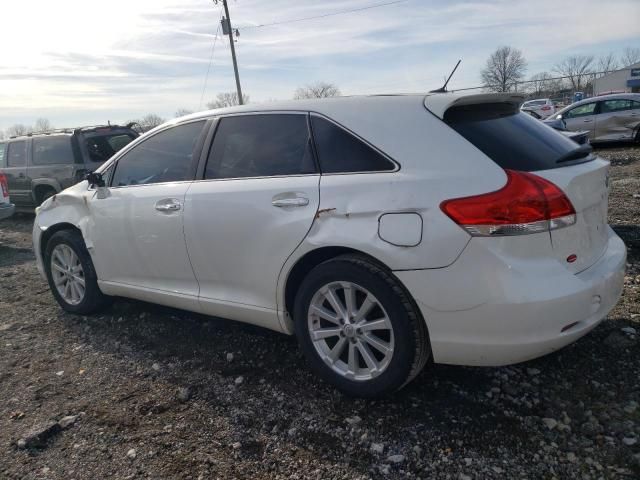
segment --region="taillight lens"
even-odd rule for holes
[[[541,109],[545,111],[547,111],[551,109],[551,106],[547,105],[546,105],[541,108]]]
[[[542,232],[572,225],[576,220],[575,209],[565,194],[555,185],[546,179],[530,173],[510,170],[506,170],[507,182],[504,187],[496,191],[479,195],[448,200],[441,203],[440,207],[444,213],[474,236],[494,236],[517,235]]]
[[[5,174],[1,173],[0,174],[0,186],[2,191],[3,197],[7,197],[9,196],[9,192],[7,179]]]

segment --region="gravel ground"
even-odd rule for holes
[[[321,383],[309,372],[292,338],[235,323],[123,299],[101,315],[86,317],[64,314],[54,301],[45,282],[38,276],[31,248],[31,216],[19,215],[0,224],[0,478],[16,479],[173,478],[197,479],[226,478],[439,478],[457,479],[518,478],[640,478],[640,361],[639,350],[640,309],[640,147],[602,148],[599,153],[613,162],[610,221],[629,247],[629,262],[623,298],[608,318],[588,336],[559,352],[537,360],[506,368],[429,367],[406,389],[383,401],[352,400]]]

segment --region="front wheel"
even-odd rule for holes
[[[97,278],[93,264],[80,233],[72,230],[64,230],[55,233],[47,243],[44,254],[44,263],[46,274],[50,288],[59,305],[67,312],[78,314],[86,314],[93,313],[109,303],[109,297],[105,296],[100,290],[97,283]]]
[[[390,393],[404,386],[421,371],[430,355],[430,347],[425,324],[413,302],[398,280],[388,271],[363,256],[345,255],[325,262],[314,268],[304,280],[296,297],[294,316],[297,336],[303,352],[314,370],[324,379],[349,395],[363,397],[375,397]]]

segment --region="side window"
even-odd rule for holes
[[[7,167],[22,167],[26,166],[27,152],[27,141],[16,141],[8,144]]]
[[[74,156],[71,144],[71,137],[67,135],[61,136],[34,138],[32,146],[33,150],[32,157],[32,161],[33,165],[70,164],[74,163]]]
[[[618,99],[616,100],[608,100],[601,102],[600,113],[607,113],[627,110],[631,109],[631,101],[624,99]]]
[[[395,164],[366,144],[345,130],[324,118],[312,116],[311,121],[315,143],[322,173],[336,173],[382,171],[395,170]]]
[[[631,108],[635,110],[638,109],[640,109],[640,102],[634,101],[632,101],[632,103]]]
[[[5,147],[6,143],[0,143],[0,167],[6,166],[5,165],[4,157]]]
[[[200,121],[176,126],[152,136],[134,147],[120,158],[116,164],[111,186],[117,187],[148,184],[186,180],[191,165],[194,148],[206,121]]]
[[[307,116],[302,114],[264,114],[226,117],[220,120],[208,158],[204,179],[238,178],[293,175],[315,173],[316,169],[311,148]]]
[[[85,144],[89,157],[90,161],[100,163],[104,162],[129,143],[135,139],[135,135],[126,133],[128,134],[110,134],[92,135],[85,138]]]
[[[590,115],[594,114],[596,103],[594,102],[586,104],[574,108],[570,110],[564,114],[565,118],[573,118]]]

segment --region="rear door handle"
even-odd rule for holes
[[[309,205],[309,199],[305,197],[293,197],[291,198],[281,198],[272,200],[272,205],[276,207],[304,206]]]
[[[181,204],[179,200],[174,198],[163,199],[158,201],[155,205],[155,210],[163,212],[168,212],[179,211],[181,208]]]

